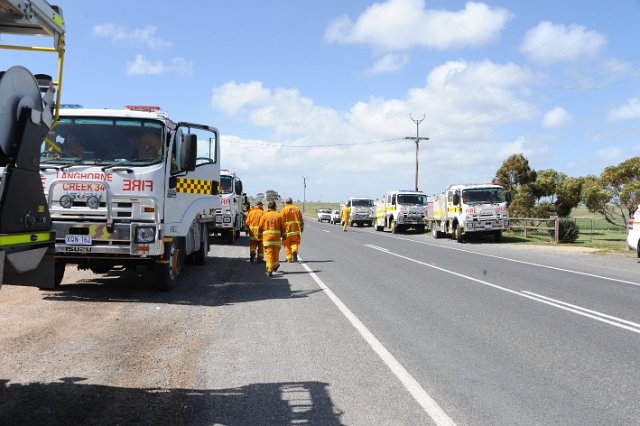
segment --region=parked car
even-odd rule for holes
[[[331,215],[330,223],[333,224],[339,224],[341,223],[341,219],[340,210],[332,210]]]
[[[630,218],[627,225],[627,245],[630,250],[635,250],[640,259],[640,205],[639,205],[633,217]]]
[[[331,220],[331,210],[329,209],[318,209],[317,212],[317,220],[320,222],[327,221],[325,222],[330,222]]]

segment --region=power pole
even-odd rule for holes
[[[307,177],[303,176],[303,206],[302,210],[303,214],[305,212],[306,196],[306,181]]]
[[[410,117],[416,124],[416,137],[405,137],[405,139],[410,140],[414,140],[416,145],[416,157],[415,180],[415,191],[418,191],[418,173],[419,165],[418,167],[419,161],[419,142],[422,140],[429,140],[429,137],[419,137],[419,126],[421,122],[425,119],[424,113],[422,119],[417,120],[413,118],[410,113]]]

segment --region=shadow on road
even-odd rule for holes
[[[278,273],[275,277],[266,277],[264,263],[250,263],[246,258],[215,256],[209,254],[207,266],[188,265],[176,288],[167,292],[156,291],[153,287],[153,275],[124,271],[112,271],[106,274],[97,274],[85,273],[90,277],[73,282],[73,279],[63,281],[63,285],[57,290],[46,290],[42,292],[44,300],[55,301],[106,302],[123,302],[207,306],[217,306],[271,299],[284,299],[305,297],[321,290],[305,291],[292,290],[289,282],[286,278],[287,274],[308,273],[291,264],[287,264],[289,271],[285,274]]]
[[[282,425],[341,425],[340,418],[342,412],[334,406],[328,392],[329,384],[314,381],[306,382],[259,383],[231,389],[166,389],[156,388],[146,389],[84,384],[84,378],[69,377],[53,383],[12,384],[7,380],[0,380],[0,424],[27,424],[66,425],[73,424],[112,425],[116,424],[157,425]]]

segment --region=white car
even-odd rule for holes
[[[640,205],[639,205],[633,217],[630,218],[627,225],[627,245],[629,249],[637,251],[636,252],[639,258],[640,256],[640,243],[639,245],[640,237]]]
[[[320,222],[327,221],[325,222],[330,222],[331,220],[331,210],[329,209],[321,209],[317,210],[317,220]]]
[[[333,224],[339,224],[341,223],[341,219],[340,210],[332,210],[331,215],[330,223]]]

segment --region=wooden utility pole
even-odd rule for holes
[[[416,145],[416,153],[415,176],[415,191],[418,191],[418,183],[419,161],[419,142],[422,140],[429,140],[429,137],[419,137],[419,126],[421,122],[425,119],[424,113],[422,119],[417,120],[413,118],[410,113],[410,117],[416,124],[416,137],[405,137],[405,139],[410,140],[414,140]]]

